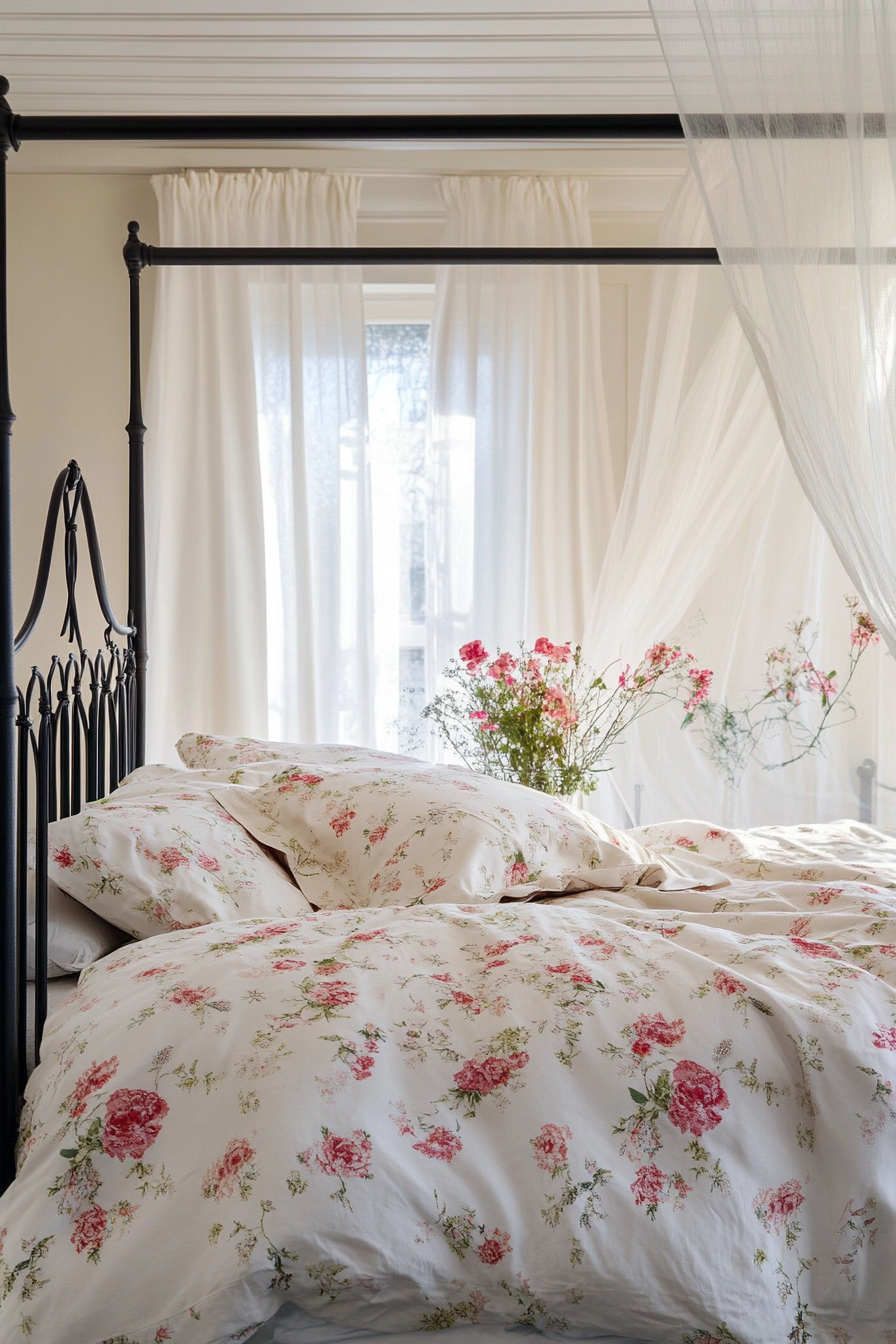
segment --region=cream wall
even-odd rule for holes
[[[129,219],[137,219],[147,242],[158,238],[158,216],[149,172],[89,172],[17,171],[9,176],[9,318],[12,404],[17,417],[13,440],[15,591],[17,620],[20,624],[30,600],[49,495],[56,475],[72,456],[78,460],[91,490],[114,610],[126,616],[128,353],[128,289],[121,251]],[[621,484],[636,411],[645,336],[650,273],[647,268],[609,268],[601,272],[603,357],[617,489]],[[441,214],[433,176],[390,176],[381,171],[365,178],[358,241],[368,245],[436,244],[441,234]],[[665,175],[647,203],[655,208],[634,210],[629,180],[607,173],[594,189],[593,233],[596,244],[648,244],[655,240],[658,200],[676,180],[663,164]],[[63,647],[59,635],[65,604],[59,554],[43,622],[17,663],[20,685],[33,662],[42,666]],[[82,629],[90,649],[101,643],[103,624],[91,595],[86,544],[82,544]],[[151,334],[155,276],[150,268],[142,276],[144,385]],[[369,274],[368,279],[432,280],[434,273],[403,269]],[[152,426],[148,426],[147,455],[152,453]]]
[[[17,418],[13,434],[13,467],[16,624],[20,624],[30,601],[49,496],[55,476],[72,457],[82,465],[96,516],[115,614],[127,617],[126,548],[128,377],[128,283],[121,252],[130,219],[138,219],[150,239],[158,232],[155,196],[147,176],[10,173],[8,185],[9,325],[11,400]],[[17,661],[19,683],[33,662],[43,665],[64,643],[58,638],[65,606],[58,541],[53,583],[41,625]],[[82,581],[83,634],[93,648],[101,641],[103,623]],[[144,366],[151,333],[154,275],[144,271]],[[81,575],[90,581],[86,542],[81,532]]]

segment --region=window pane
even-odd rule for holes
[[[369,322],[367,328],[368,415],[373,507],[377,689],[377,741],[407,746],[425,699],[424,657],[426,609],[425,532],[427,487],[426,472],[426,441],[429,388],[429,323]]]

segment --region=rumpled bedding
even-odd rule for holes
[[[441,1330],[470,1323],[523,1324],[574,1338],[616,1333],[661,1343],[894,1344],[896,1325],[896,847],[887,836],[849,826],[736,833],[690,821],[656,829],[643,842],[693,853],[730,880],[721,890],[664,892],[637,886],[534,903],[320,912],[289,921],[225,923],[152,938],[97,963],[47,1025],[42,1063],[28,1085],[17,1180],[0,1201],[0,1340],[58,1344],[202,1344],[247,1337],[287,1301],[322,1319],[380,1330]]]

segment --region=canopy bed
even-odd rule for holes
[[[51,498],[34,599],[18,637],[13,624],[5,231],[0,249],[0,616],[2,953],[0,1159],[8,1233],[0,1336],[85,1344],[249,1338],[286,1300],[343,1327],[405,1332],[497,1323],[487,1341],[515,1322],[545,1333],[755,1341],[821,1317],[829,1341],[858,1301],[882,1344],[892,1308],[886,1276],[865,1267],[875,1238],[892,1249],[896,1199],[875,1143],[893,1119],[885,1052],[896,1049],[892,929],[896,852],[876,831],[726,832],[692,823],[623,835],[527,791],[359,749],[189,736],[178,744],[185,771],[145,765],[146,616],[139,286],[144,266],[338,264],[346,249],[160,248],[142,242],[133,222],[123,251],[130,283],[129,563],[127,620],[111,610],[88,490],[75,462],[61,470]],[[19,117],[0,102],[1,157],[31,139],[212,139],[681,138],[678,117]],[[25,1096],[29,827],[33,809],[35,1040],[40,1043],[47,1011],[48,887],[52,880],[104,913],[128,907],[120,927],[139,941],[97,964],[48,1024],[43,1057]],[[719,264],[715,248],[465,249],[350,249],[353,263],[574,264]],[[68,602],[64,629],[76,649],[18,691],[12,663],[42,611],[59,514],[63,515]],[[83,524],[108,647],[93,660],[79,650],[77,526]],[[763,1277],[743,1288],[718,1260],[744,1242]],[[418,855],[420,812],[453,820],[434,854]],[[716,1201],[684,1246],[675,1220],[698,1199]],[[811,1171],[828,1224],[803,1235]],[[408,833],[385,866],[376,867],[377,848],[393,825]],[[360,839],[352,821],[377,796],[385,808]],[[36,1201],[50,1190],[55,1231],[43,1236]],[[836,1249],[813,1291],[811,1267],[828,1242]],[[156,877],[133,877],[121,855],[127,847]],[[616,1231],[620,1190],[637,1222]],[[858,1128],[852,1115],[856,1069],[863,1079]],[[72,1322],[63,1320],[62,1301],[80,1285]],[[302,1042],[302,1077],[283,1068]],[[500,853],[483,836],[503,827]],[[282,1231],[287,1201],[299,1226]],[[405,882],[418,896],[390,898]],[[386,1245],[393,1220],[403,1239]]]

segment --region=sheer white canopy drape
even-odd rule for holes
[[[692,155],[737,312],[762,371],[794,469],[855,584],[896,653],[896,265],[896,13],[891,0],[793,0],[779,12],[764,0],[650,0]]]
[[[594,267],[453,267],[438,268],[432,340],[432,500],[428,563],[430,577],[427,662],[431,680],[469,637],[512,650],[521,638],[580,639],[616,505],[600,357],[600,303],[597,274]],[[449,214],[443,240],[446,245],[592,245],[586,183],[580,180],[514,177],[443,178],[439,187]]]
[[[849,621],[843,595],[855,590],[791,468],[754,355],[732,308],[723,278],[717,269],[667,268],[655,271],[640,402],[622,498],[589,619],[585,653],[600,667],[615,656],[634,663],[655,639],[678,639],[715,673],[713,694],[737,707],[747,692],[762,690],[766,650],[785,641],[787,622],[807,614],[820,626],[819,651],[824,667],[843,669],[848,649]],[[667,706],[635,725],[616,755],[616,769],[603,780],[588,806],[621,824],[631,824],[639,801],[643,822],[691,815],[729,824],[752,825],[858,815],[856,768],[868,755],[880,763],[882,777],[896,782],[896,743],[887,710],[896,690],[893,661],[872,649],[859,673],[853,697],[859,717],[828,735],[826,753],[773,772],[753,760],[737,789],[728,788],[692,733],[680,731],[681,711]],[[661,223],[659,241],[671,245],[704,245],[708,227],[696,181],[688,174],[674,194]],[[882,820],[895,815],[882,794]]]
[[[161,274],[149,380],[147,454],[151,685],[149,752],[165,758],[179,733],[189,729],[315,739],[369,740],[372,728],[368,477],[366,468],[364,323],[360,272],[344,268],[166,268]],[[261,171],[242,174],[189,173],[152,179],[159,200],[161,245],[354,245],[361,180],[339,175]]]

